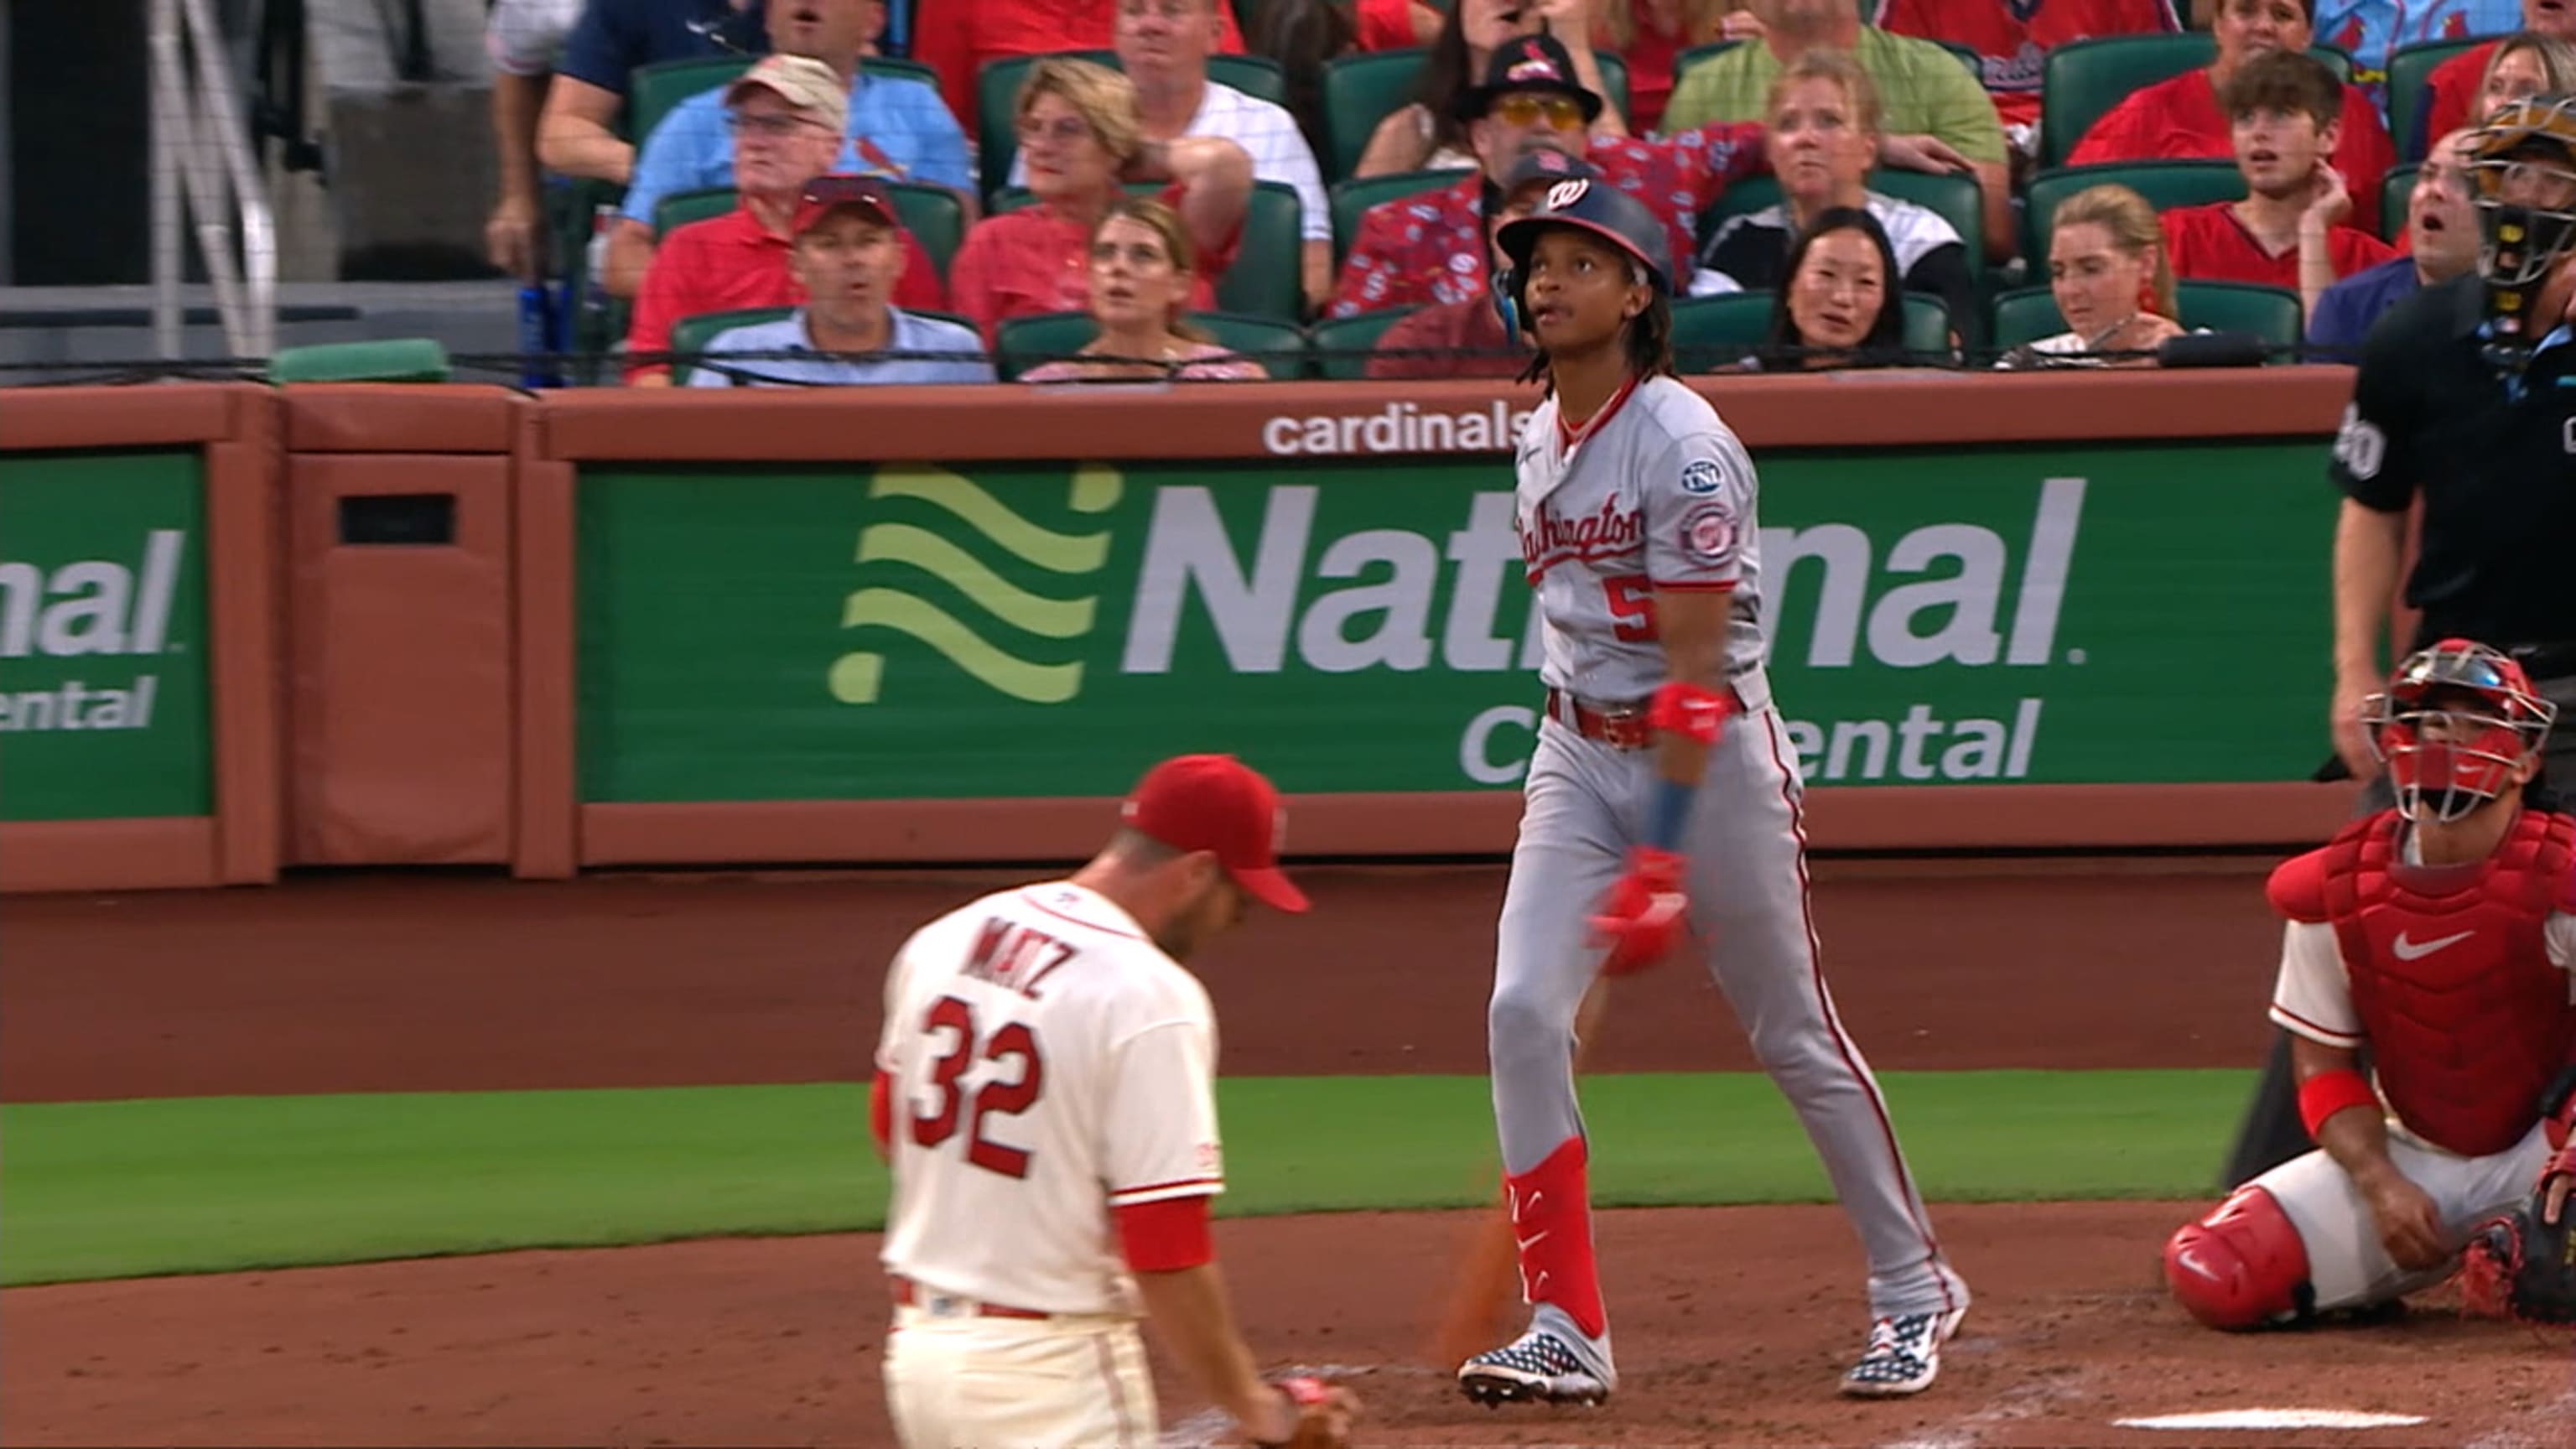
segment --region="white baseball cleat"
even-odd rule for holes
[[[1615,1375],[1595,1374],[1562,1337],[1535,1327],[1513,1343],[1469,1358],[1457,1374],[1465,1396],[1490,1408],[1506,1402],[1538,1402],[1598,1405],[1607,1400],[1615,1384]]]
[[[1966,1312],[1965,1308],[1879,1318],[1873,1323],[1866,1351],[1841,1380],[1840,1391],[1846,1396],[1880,1398],[1912,1395],[1930,1387],[1938,1375],[1940,1347],[1955,1334]]]

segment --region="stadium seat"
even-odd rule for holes
[[[1371,208],[1389,200],[1450,186],[1468,173],[1456,170],[1426,170],[1394,173],[1368,178],[1342,181],[1331,187],[1330,206],[1333,222],[1335,267],[1339,267],[1357,236],[1362,219]]]
[[[1040,56],[1013,56],[986,62],[976,79],[981,188],[986,197],[994,196],[1009,185],[1009,174],[1017,152],[1014,119],[1018,94],[1027,72]],[[1208,78],[1258,99],[1284,105],[1287,92],[1285,72],[1276,60],[1260,55],[1209,55]],[[1119,63],[1113,50],[1062,51],[1065,57],[1090,61],[1118,70]]]
[[[1381,120],[1412,101],[1428,48],[1412,48],[1345,55],[1325,63],[1322,81],[1322,104],[1330,154],[1319,158],[1327,184],[1350,177]],[[1603,51],[1597,55],[1611,103],[1625,116],[1630,98],[1626,62]]]
[[[1308,330],[1318,376],[1328,380],[1354,380],[1364,378],[1369,353],[1392,324],[1419,308],[1402,306],[1317,322]]]
[[[691,189],[667,194],[658,201],[654,210],[654,234],[657,244],[679,226],[723,215],[735,209],[738,203],[738,193],[730,186]]]
[[[2394,246],[2405,233],[2410,196],[2420,169],[2420,163],[2410,162],[2392,168],[2384,177],[2380,190],[2379,237]]]
[[[1681,372],[1704,372],[1739,361],[1764,343],[1769,333],[1776,294],[1768,291],[1749,291],[1677,300],[1673,305],[1675,354]],[[1902,344],[1910,354],[1949,355],[1951,323],[1946,307],[1938,298],[1905,292]]]
[[[268,380],[276,384],[333,382],[445,383],[453,376],[445,347],[432,338],[403,338],[320,344],[280,349],[269,359]]]
[[[2477,39],[2416,42],[2393,51],[2388,63],[2386,89],[2389,130],[2400,161],[2420,161],[2425,156],[2432,138],[2424,133],[2431,71],[2452,57],[2487,42]]]
[[[1925,207],[1941,215],[1961,235],[1968,268],[1973,274],[1984,266],[1982,192],[1970,176],[1881,168],[1866,178],[1869,190]],[[1718,223],[1729,217],[1756,212],[1779,203],[1782,196],[1776,177],[1768,173],[1730,184],[1718,200],[1701,216],[1700,236],[1712,235]]]
[[[640,146],[669,112],[688,97],[725,86],[755,63],[756,56],[728,55],[659,62],[636,68],[630,75],[626,112],[629,139]]]
[[[2096,184],[2120,184],[2133,189],[2159,212],[2176,207],[2242,199],[2247,194],[2243,177],[2231,161],[2144,161],[2060,168],[2039,173],[2029,185],[2023,219],[2023,254],[2037,275],[2045,275],[2055,210],[2064,200]]]
[[[2302,307],[2297,294],[2282,288],[2232,282],[2183,280],[2176,283],[2176,321],[2188,329],[2250,333],[2275,347],[2297,347],[2302,334]],[[1996,298],[1992,318],[1992,345],[2004,350],[2067,330],[2049,287],[2018,288]]]
[[[673,353],[703,352],[716,337],[733,328],[784,319],[795,311],[790,306],[734,309],[691,315],[674,321],[668,346]],[[977,330],[975,324],[966,317],[942,311],[912,310],[909,315],[948,322],[970,331]],[[686,361],[675,361],[671,366],[672,386],[686,386],[691,366]]]
[[[1248,202],[1243,235],[1233,263],[1216,284],[1217,301],[1222,310],[1296,321],[1305,313],[1302,280],[1302,205],[1295,190],[1282,182],[1258,181]],[[991,212],[996,215],[1025,208],[1036,199],[1027,189],[1009,186],[995,196]],[[1163,190],[1163,183],[1131,182],[1126,186],[1131,195],[1152,196]]]
[[[1096,337],[1097,329],[1088,313],[1055,312],[1005,319],[996,328],[995,360],[1000,378],[1013,381],[1036,366],[1074,354]],[[1272,318],[1221,312],[1190,312],[1185,319],[1218,343],[1262,365],[1274,380],[1291,380],[1302,376],[1308,363],[1303,329]]]
[[[2137,90],[2213,62],[2216,44],[2207,32],[2193,32],[2103,36],[2058,45],[2047,52],[2043,62],[2041,146],[2040,165],[2059,167],[2094,123]],[[2348,84],[2354,75],[2352,57],[2336,47],[2312,46],[2309,53],[2327,64]]]
[[[865,76],[911,79],[938,89],[941,83],[937,70],[926,63],[911,60],[886,57],[868,57],[861,60],[861,71]]]

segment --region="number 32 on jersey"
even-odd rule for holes
[[[973,1004],[958,995],[941,996],[925,1010],[919,1029],[936,1042],[928,1073],[929,1103],[916,1093],[911,1102],[910,1131],[915,1144],[934,1151],[965,1130],[965,1159],[974,1166],[1011,1178],[1026,1178],[1030,1167],[1030,1151],[994,1139],[988,1119],[1017,1117],[1039,1102],[1045,1083],[1044,1056],[1034,1029],[1022,1021],[1005,1022],[986,1035],[979,1028]],[[1012,989],[1032,1000],[1039,999],[1041,982],[1075,956],[1076,948],[1042,932],[996,918],[981,931],[962,975]],[[969,1094],[960,1080],[979,1061],[993,1065],[995,1071]]]

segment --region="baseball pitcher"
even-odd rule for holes
[[[889,972],[872,1099],[872,1128],[892,1167],[893,1189],[883,1256],[895,1309],[884,1365],[891,1415],[905,1449],[982,1449],[985,1445],[1150,1447],[1157,1442],[1157,1403],[1137,1317],[1150,1314],[1171,1349],[1256,1445],[1320,1447],[1345,1442],[1355,1399],[1308,1379],[1265,1384],[1237,1331],[1210,1244],[1209,1203],[1224,1181],[1212,1086],[1218,1039],[1206,991],[1180,963],[1241,920],[1250,900],[1298,913],[1307,900],[1275,865],[1283,808],[1268,781],[1229,756],[1170,759],[1149,772],[1123,806],[1123,824],[1104,850],[1071,878],[992,894],[925,926],[903,944]]]
[[[2449,638],[2410,656],[2365,707],[2372,747],[2385,766],[2397,801],[2274,871],[2266,893],[2288,924],[2269,1018],[2289,1032],[2300,1117],[2320,1147],[2258,1176],[2167,1241],[2163,1267],[2173,1294],[2203,1324],[2248,1329],[2386,1303],[2446,1278],[2486,1221],[2534,1196],[2545,1200],[2533,1219],[2555,1226],[2576,1151],[2567,1147],[2566,1071],[2576,1044],[2569,966],[2576,953],[2576,818],[2524,803],[2555,713],[2510,657],[2479,643]],[[2372,1051],[2375,1083],[2355,1068],[2363,1044]]]
[[[1797,1112],[1866,1251],[1873,1324],[1865,1351],[1841,1382],[1850,1395],[1906,1395],[1927,1387],[1970,1299],[1938,1248],[1873,1077],[1839,1022],[1822,974],[1808,902],[1799,772],[1762,669],[1769,615],[1758,554],[1755,473],[1742,446],[1706,401],[1671,375],[1671,275],[1662,231],[1644,207],[1603,182],[1577,177],[1553,185],[1539,208],[1498,235],[1513,270],[1502,300],[1540,349],[1529,375],[1550,387],[1518,444],[1515,522],[1543,621],[1545,704],[1505,899],[1489,1020],[1492,1091],[1529,1326],[1515,1342],[1467,1359],[1458,1375],[1475,1401],[1604,1401],[1618,1384],[1589,1215],[1586,1144],[1571,1067],[1576,1010],[1597,972],[1631,972],[1660,958],[1686,925],[1767,1069]]]

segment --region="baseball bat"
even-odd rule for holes
[[[1430,1349],[1433,1365],[1447,1369],[1510,1338],[1516,1327],[1514,1311],[1521,1303],[1515,1234],[1507,1211],[1498,1202],[1478,1217],[1463,1243]],[[1606,1007],[1609,977],[1597,975],[1577,1009],[1572,1069],[1577,1079],[1583,1074]]]

